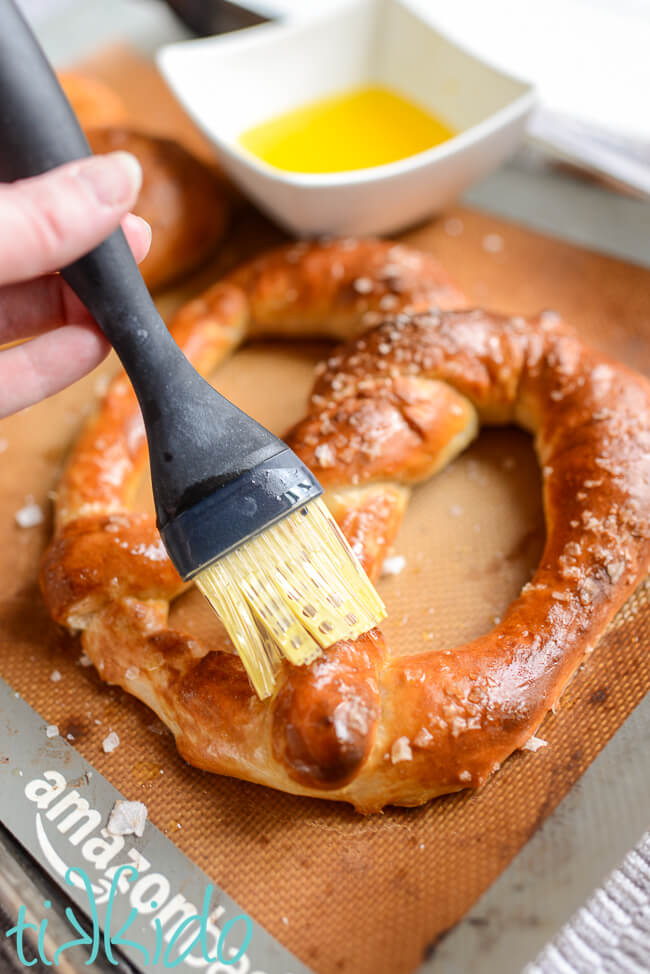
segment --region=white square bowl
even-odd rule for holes
[[[444,208],[467,186],[494,168],[515,149],[535,100],[532,86],[494,68],[454,44],[410,9],[407,0],[352,0],[327,15],[254,27],[237,33],[167,45],[158,52],[158,65],[173,91],[216,148],[223,166],[244,192],[281,225],[298,236],[386,233],[400,230]],[[369,82],[382,84],[397,90],[445,120],[459,134],[440,145],[387,165],[341,173],[305,174],[279,170],[251,154],[238,143],[239,136],[250,127],[297,105]]]

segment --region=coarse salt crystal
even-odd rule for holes
[[[542,748],[548,746],[548,742],[545,740],[532,735],[520,748],[522,750],[536,752]]]
[[[583,606],[589,606],[593,601],[595,592],[593,580],[587,579],[579,590],[578,595],[580,602]]]
[[[624,572],[626,565],[625,559],[617,562],[613,562],[606,566],[606,569],[612,583],[618,582]]]
[[[126,678],[130,680],[136,679],[139,675],[140,672],[137,666],[131,666],[127,668],[125,674]]]
[[[546,309],[540,313],[540,320],[543,324],[548,325],[552,325],[557,323],[561,320],[561,316],[558,312],[551,309]]]
[[[393,743],[391,750],[391,760],[393,764],[412,760],[413,756],[409,741],[406,736],[402,736]]]
[[[504,240],[499,234],[491,233],[483,237],[482,246],[485,251],[489,253],[497,253],[503,250],[504,246]]]
[[[50,675],[50,680],[53,682],[59,682],[62,678],[60,671],[54,669]]]
[[[136,801],[117,800],[112,808],[107,825],[108,834],[119,836],[126,835],[135,835],[142,838],[145,827],[148,812],[147,807],[144,803]]]
[[[398,555],[394,555],[386,558],[382,564],[381,573],[382,576],[393,576],[401,573],[406,564],[406,560],[404,556]]]
[[[47,725],[46,732],[46,736],[49,738],[53,738],[59,736],[59,730],[57,725]]]
[[[421,727],[413,741],[414,744],[419,747],[427,747],[433,740],[433,735],[429,732],[427,728]]]
[[[315,448],[314,453],[315,458],[320,467],[324,468],[333,466],[335,462],[335,456],[331,448],[328,444],[320,444]]]
[[[447,234],[453,237],[460,236],[463,232],[464,227],[462,220],[456,217],[451,217],[445,221],[444,228]]]
[[[459,773],[459,780],[462,782],[467,782],[467,783],[471,782],[472,778],[471,772],[464,770]]]
[[[18,525],[23,528],[27,528],[35,526],[43,522],[44,518],[43,512],[40,506],[34,502],[33,498],[28,497],[24,506],[16,512],[15,519]]]
[[[95,395],[98,397],[104,397],[110,385],[111,380],[109,375],[101,375],[96,379],[93,390]]]
[[[103,741],[102,745],[104,752],[108,754],[112,752],[118,747],[120,742],[119,737],[116,732],[111,731]]]
[[[82,653],[78,660],[79,664],[83,667],[88,667],[92,665],[92,660],[84,653]]]
[[[353,287],[356,292],[360,294],[368,294],[373,290],[374,286],[372,280],[367,277],[363,277],[356,279],[353,283]]]

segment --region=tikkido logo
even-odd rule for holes
[[[47,918],[38,925],[27,922],[25,905],[19,908],[16,925],[5,932],[7,937],[15,937],[18,960],[28,967],[37,962],[27,960],[24,951],[25,934],[31,931],[30,944],[36,943],[41,962],[49,966],[57,966],[66,950],[87,945],[91,955],[87,963],[93,963],[102,950],[110,964],[116,964],[112,948],[127,947],[138,952],[138,963],[145,967],[153,962],[171,970],[183,964],[208,974],[265,974],[260,970],[251,973],[251,963],[246,953],[252,938],[253,926],[250,917],[243,913],[233,916],[221,927],[216,925],[226,911],[220,904],[210,911],[210,901],[214,888],[211,884],[206,888],[201,911],[180,892],[173,894],[169,880],[161,872],[151,872],[151,864],[137,849],[131,848],[122,856],[126,842],[122,836],[111,834],[101,826],[102,816],[76,789],[70,789],[64,775],[49,769],[43,776],[26,783],[25,797],[36,806],[35,829],[40,848],[50,868],[70,886],[84,892],[87,898],[87,913],[91,921],[91,931],[85,930],[70,906],[65,909],[66,918],[79,937],[60,946],[51,959],[43,955]],[[68,866],[53,844],[50,832],[55,829],[76,850],[75,857],[81,857],[91,873],[78,866]],[[153,942],[149,947],[126,936],[128,930],[145,916],[153,933],[142,939]],[[128,897],[131,909],[118,931],[111,930],[114,904],[122,897]],[[98,909],[105,906],[105,922],[100,927]]]

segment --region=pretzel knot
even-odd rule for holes
[[[132,512],[132,497],[147,454],[135,397],[123,375],[115,380],[71,456],[58,493],[56,534],[42,564],[42,589],[53,619],[82,632],[82,645],[106,681],[119,684],[152,707],[174,733],[180,753],[192,764],[294,793],[348,801],[365,813],[389,804],[416,805],[442,793],[480,785],[505,758],[529,739],[622,603],[647,572],[650,559],[650,382],[584,346],[567,326],[548,312],[535,319],[507,318],[481,311],[437,310],[466,304],[434,260],[407,248],[373,240],[287,247],[244,267],[182,309],[171,324],[175,338],[200,371],[208,372],[246,337],[260,334],[354,336],[321,367],[306,416],[289,434],[288,443],[318,473],[335,516],[373,579],[398,530],[412,485],[433,474],[465,448],[482,424],[516,424],[533,433],[543,475],[547,539],[539,569],[493,631],[456,649],[393,658],[379,630],[334,646],[308,667],[284,667],[274,697],[259,702],[236,655],[226,644],[211,646],[167,626],[169,602],[183,589],[149,516]]]

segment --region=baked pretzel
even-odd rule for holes
[[[55,537],[43,560],[40,583],[53,619],[81,633],[83,647],[107,682],[118,684],[148,704],[174,733],[180,753],[193,765],[298,794],[351,802],[360,812],[376,812],[387,804],[416,805],[442,793],[479,786],[500,763],[531,737],[611,618],[647,571],[650,559],[650,382],[588,348],[553,314],[533,319],[509,318],[474,310],[438,311],[465,303],[432,258],[391,243],[346,241],[322,245],[293,245],[247,265],[182,309],[171,325],[175,337],[194,363],[205,373],[248,336],[263,334],[352,336],[321,368],[306,416],[287,437],[294,450],[317,471],[335,516],[373,579],[396,534],[413,484],[425,479],[459,453],[484,424],[517,424],[533,433],[543,473],[547,539],[539,570],[492,632],[456,649],[392,658],[379,630],[334,646],[308,667],[283,666],[273,698],[257,700],[238,657],[224,643],[214,647],[167,626],[169,602],[183,587],[165,553],[151,517],[133,512],[130,502],[146,455],[143,426],[126,377],[118,376],[75,448],[58,492]],[[392,315],[374,328],[376,314]]]
[[[133,211],[146,220],[152,228],[152,240],[149,253],[139,267],[148,286],[155,290],[182,276],[201,264],[214,252],[225,231],[229,206],[224,182],[215,171],[175,141],[123,127],[91,128],[86,134],[93,153],[105,153],[121,150],[130,152],[140,161],[143,174],[142,186]]]
[[[76,73],[61,73],[59,79],[87,137],[92,151],[99,154],[120,150],[132,153],[140,162],[143,173],[143,184],[133,212],[146,220],[152,228],[152,241],[149,253],[139,267],[148,286],[155,290],[186,274],[206,260],[223,237],[229,209],[225,184],[215,170],[194,156],[176,141],[133,129],[129,124],[126,109],[119,95],[103,83]]]
[[[97,126],[119,125],[124,124],[128,116],[125,104],[122,99],[110,86],[98,80],[76,72],[66,71],[58,73],[57,77],[73,109],[82,128],[87,129]]]

